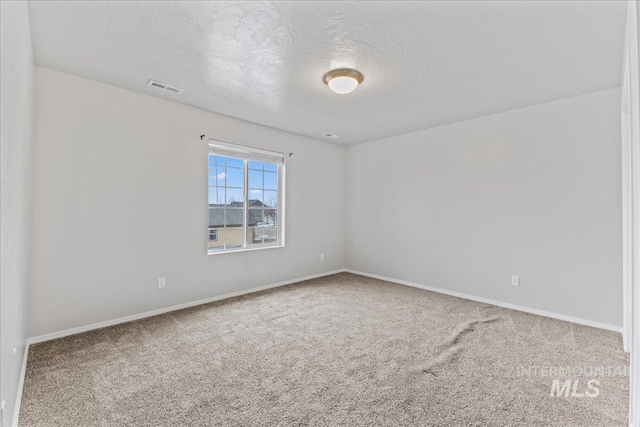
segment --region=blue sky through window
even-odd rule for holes
[[[209,155],[209,178],[208,182],[209,188],[209,204],[227,204],[243,201],[244,183],[244,160],[228,157]],[[277,194],[278,184],[277,165],[268,163],[248,161],[248,169],[248,196],[249,200],[258,200],[270,207],[277,207]]]

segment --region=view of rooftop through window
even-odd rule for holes
[[[274,245],[278,245],[279,241],[278,225],[279,175],[278,164],[219,155],[209,154],[209,163],[208,202],[209,206],[208,245],[209,252]]]

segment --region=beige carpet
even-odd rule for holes
[[[628,357],[622,350],[621,335],[345,273],[201,306],[35,345],[30,348],[20,421],[21,426],[497,426],[625,426],[628,409]],[[599,380],[598,397],[550,396],[551,384],[558,376],[548,370],[572,367],[569,379],[579,381],[576,393],[585,394],[587,380]],[[523,376],[522,367],[529,369],[529,376]]]

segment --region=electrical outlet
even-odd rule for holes
[[[324,253],[321,253],[320,256],[320,261],[324,261]]]
[[[520,280],[519,276],[512,276],[511,281],[511,285],[514,286],[520,286]]]
[[[161,289],[165,288],[166,284],[166,278],[164,277],[160,277],[158,280],[158,288]]]

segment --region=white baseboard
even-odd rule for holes
[[[476,296],[425,285],[368,273],[350,269],[345,269],[346,272],[412,287],[426,290],[448,295],[474,301],[480,302],[505,308],[547,317],[578,324],[606,330],[622,333],[622,327],[589,320],[527,307]]]
[[[26,370],[27,363],[29,350],[29,343],[26,343],[23,358],[17,392],[15,403],[13,418],[11,426],[13,427],[17,427],[19,422],[19,418],[21,405],[21,401],[23,392]]]
[[[339,269],[331,271],[257,287],[172,306],[101,322],[29,338],[26,345],[34,344],[81,333],[101,328],[154,316],[182,309],[269,289],[307,280],[345,272],[395,283],[457,297],[533,314],[616,332],[622,333],[622,327],[575,317],[527,307],[476,296],[411,282],[350,269]]]
[[[154,316],[199,305],[257,292],[299,282],[340,273],[344,272],[345,269],[331,271],[317,274],[289,280],[262,286],[239,291],[217,296],[163,308],[132,315],[65,330],[28,338],[28,344],[35,344],[85,332],[106,327]]]

